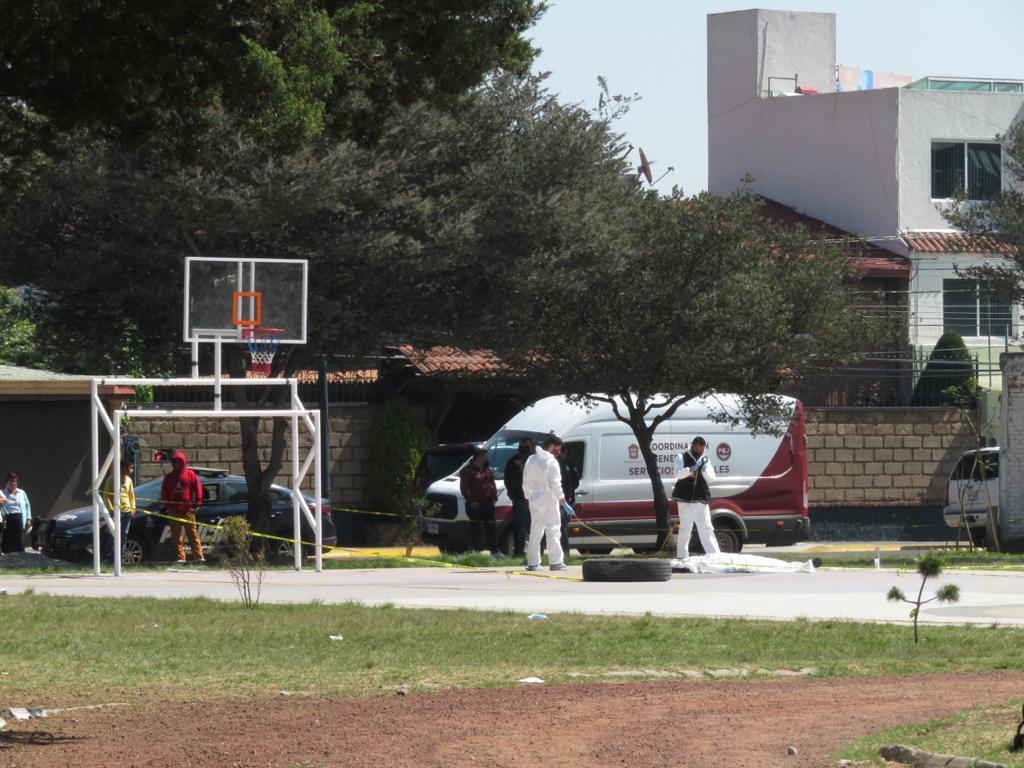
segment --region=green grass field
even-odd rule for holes
[[[403,684],[412,688],[507,685],[532,674],[551,682],[601,679],[607,672],[650,669],[670,671],[739,668],[750,670],[816,668],[819,675],[871,675],[1019,669],[1024,649],[1024,631],[999,627],[927,627],[917,648],[907,627],[830,621],[775,622],[740,620],[604,617],[563,614],[533,621],[521,614],[447,610],[414,610],[346,604],[263,605],[248,615],[235,603],[193,600],[67,598],[28,594],[0,598],[0,654],[4,660],[0,685],[6,692],[95,697],[96,689],[121,692],[160,690],[161,698],[222,697],[287,690],[320,694],[369,695]]]
[[[939,754],[978,758],[1005,765],[1009,768],[1024,768],[1024,752],[1011,752],[1009,748],[1020,719],[1022,700],[1015,700],[1002,705],[963,712],[949,717],[925,723],[892,728],[851,741],[837,751],[835,758],[868,762],[878,765],[884,764],[877,752],[881,746],[898,744]]]

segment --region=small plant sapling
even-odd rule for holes
[[[892,586],[887,595],[887,599],[891,601],[902,601],[914,606],[910,613],[913,623],[915,645],[919,642],[918,622],[921,606],[934,601],[950,603],[959,602],[959,587],[954,584],[948,584],[941,587],[932,598],[923,599],[924,586],[929,578],[938,577],[942,572],[944,563],[940,555],[934,552],[929,552],[919,557],[916,563],[916,570],[922,577],[920,589],[916,600],[907,599],[905,595],[897,586]]]

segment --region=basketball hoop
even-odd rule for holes
[[[277,328],[252,328],[243,330],[244,339],[246,339],[251,358],[250,369],[252,376],[256,378],[267,378],[271,371],[272,362],[279,347],[284,330]]]

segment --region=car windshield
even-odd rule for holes
[[[162,478],[160,478],[143,483],[135,488],[135,494],[138,507],[144,508],[148,508],[159,502],[161,490]]]
[[[517,453],[519,444],[522,439],[531,438],[535,445],[539,445],[548,435],[544,433],[514,430],[502,430],[490,438],[485,445],[488,452],[488,459],[493,473],[496,479],[503,479],[504,471],[507,462]]]

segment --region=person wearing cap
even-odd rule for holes
[[[685,559],[689,554],[688,547],[693,528],[696,524],[702,546],[706,554],[716,554],[720,551],[711,520],[709,481],[715,480],[715,472],[706,454],[707,443],[703,437],[697,436],[692,441],[686,452],[677,455],[674,466],[676,482],[671,496],[678,506],[679,524],[677,539],[677,559]]]

